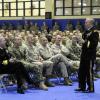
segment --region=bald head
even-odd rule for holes
[[[92,18],[86,18],[86,21],[94,22],[94,19]]]
[[[93,27],[94,23],[94,19],[92,18],[87,18],[85,21],[85,27],[88,29],[92,27]]]

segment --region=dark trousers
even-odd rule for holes
[[[89,60],[91,59],[87,60],[83,59],[85,60],[81,59],[79,71],[78,75],[79,81],[79,88],[81,88],[83,90],[87,89],[86,88],[86,82],[88,86],[88,90],[90,90],[94,91],[94,87],[93,76],[93,72],[94,60]]]
[[[17,83],[18,87],[21,87],[23,83],[22,80],[23,79],[24,79],[30,83],[30,80],[27,72],[26,71],[26,70],[22,63],[18,62],[9,62],[8,65],[6,65],[0,64],[0,74],[14,74],[17,80]]]

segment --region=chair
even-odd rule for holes
[[[55,67],[53,69],[53,78],[56,78],[57,80],[57,84],[61,84],[62,82],[62,76],[60,71],[59,68]]]
[[[3,93],[7,93],[7,86],[11,86],[13,84],[8,83],[11,81],[14,83],[16,81],[14,75],[12,74],[1,74],[0,77],[0,86],[2,93],[5,92]],[[11,80],[9,79],[12,78]]]
[[[4,82],[4,78],[5,80],[8,76],[8,74],[4,74],[0,75],[0,84],[1,92],[4,93],[2,92],[7,93],[7,88],[5,83],[6,79]]]

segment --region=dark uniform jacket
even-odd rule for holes
[[[93,26],[90,30],[85,31],[82,37],[84,40],[85,41],[82,46],[82,50],[81,59],[86,60],[91,60],[89,59],[94,60],[96,59],[96,48],[98,44],[99,36],[98,32],[95,30],[94,30]]]

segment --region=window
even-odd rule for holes
[[[2,3],[0,3],[0,11],[2,8]]]
[[[30,9],[31,7],[31,2],[25,2],[25,9]]]
[[[4,10],[4,16],[8,17],[9,15],[9,10]]]
[[[64,14],[67,15],[72,15],[72,8],[65,8],[65,10]]]
[[[23,10],[18,10],[18,16],[24,16],[24,14]]]
[[[29,0],[16,0],[19,1],[31,1]]]
[[[45,16],[45,9],[40,9],[40,15]]]
[[[90,1],[92,0],[83,0],[83,4],[81,4],[85,7],[86,6],[90,6]]]
[[[83,7],[82,11],[83,15],[90,15],[90,7]]]
[[[23,5],[25,4],[22,2],[18,2],[18,9],[23,9],[25,7]]]
[[[56,11],[54,11],[56,16],[60,16],[73,15],[79,15],[77,16],[84,15],[100,15],[100,0],[55,0],[55,5],[54,3],[55,8],[54,6],[55,10]]]
[[[31,10],[30,9],[26,9],[25,12],[25,16],[31,16]]]
[[[0,10],[0,18],[2,15],[2,10]]]
[[[72,7],[72,0],[65,0],[65,4],[64,2],[65,7]]]
[[[100,0],[92,0],[92,6],[100,6]]]
[[[63,7],[63,1],[62,0],[58,0],[56,3],[56,7]]]
[[[74,8],[73,14],[76,15],[81,15],[81,8]]]
[[[74,0],[73,2],[73,6],[76,7],[80,7],[81,5],[81,0]]]
[[[15,2],[17,0],[4,0],[4,2]]]
[[[4,3],[4,9],[7,10],[9,9],[9,3]]]
[[[33,16],[38,16],[39,14],[39,13],[38,9],[33,9]]]
[[[18,17],[29,16],[44,16],[45,14],[45,0],[36,0],[38,1],[30,0],[2,0],[4,1],[0,1],[0,16],[6,17],[4,16],[13,17],[15,16],[16,17],[20,16]]]
[[[95,14],[100,14],[100,7],[93,7],[92,13]]]
[[[60,8],[56,9],[56,14],[59,15],[63,15],[63,8]]]
[[[33,16],[44,16],[45,14],[45,1],[41,1],[43,0],[39,1],[34,1],[32,4],[32,12]]]
[[[40,3],[40,8],[45,8],[45,3],[46,2],[42,1]]]
[[[11,16],[16,16],[16,10],[11,10]]]
[[[32,4],[33,8],[39,8],[39,2],[33,2]]]
[[[16,3],[11,3],[11,9],[16,9]]]

